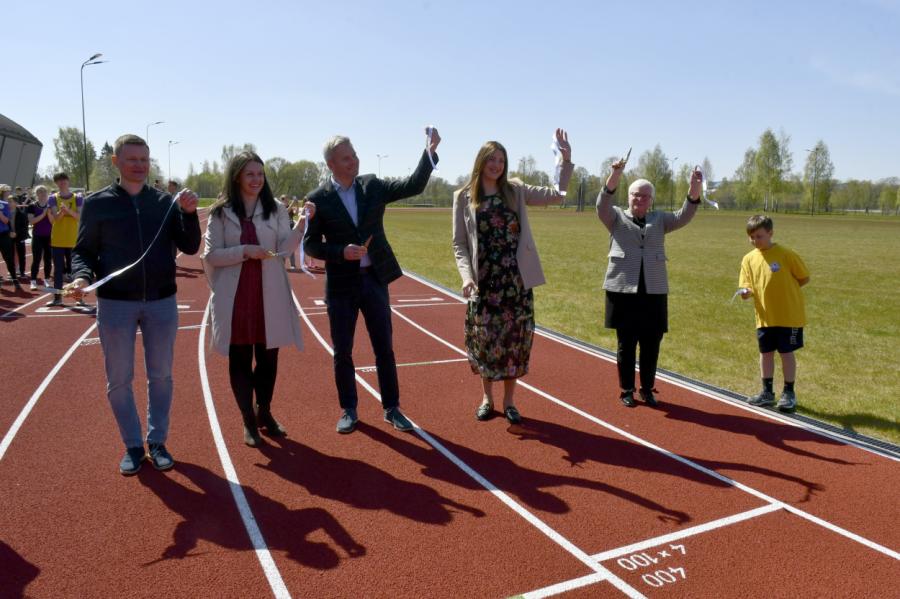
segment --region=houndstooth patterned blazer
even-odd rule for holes
[[[644,230],[633,222],[631,212],[613,205],[615,191],[610,192],[604,187],[598,197],[596,208],[598,216],[610,233],[609,260],[603,288],[610,291],[626,293],[637,293],[642,263],[647,294],[668,294],[668,287],[664,235],[688,224],[695,216],[698,206],[685,199],[683,206],[676,212],[654,210],[647,213]]]

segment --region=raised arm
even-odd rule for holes
[[[430,146],[423,152],[416,170],[407,178],[394,181],[382,181],[387,197],[386,201],[390,202],[418,195],[424,191],[433,170],[432,163],[432,157],[436,165],[439,159],[435,152],[441,140],[437,130],[433,128]]]
[[[620,179],[624,170],[626,162],[625,157],[611,164],[612,170],[608,177],[604,187],[598,196],[596,206],[596,210],[599,218],[606,228],[611,231],[615,222],[615,212],[613,209],[613,203],[614,195],[618,187]]]
[[[679,210],[673,213],[665,213],[664,218],[664,229],[667,234],[687,225],[695,216],[701,200],[703,175],[700,169],[696,168],[692,173],[688,196]]]

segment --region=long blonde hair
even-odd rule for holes
[[[484,192],[481,182],[483,169],[490,156],[496,151],[500,151],[504,159],[504,169],[497,182],[500,194],[509,208],[516,211],[515,195],[512,186],[507,180],[508,168],[508,156],[505,147],[497,141],[488,141],[481,148],[477,154],[469,181],[461,190],[468,192],[472,206],[477,207],[481,200]]]

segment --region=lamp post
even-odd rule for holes
[[[384,158],[388,158],[389,156],[390,155],[386,155],[376,154],[378,161],[378,177],[380,180],[381,176],[381,160]]]
[[[161,124],[164,124],[164,121],[155,121],[157,122],[148,123],[145,128],[145,140],[149,148],[149,129],[152,125],[153,126]]]
[[[145,128],[145,137],[144,139],[147,144],[149,150],[150,145],[149,140],[149,128],[156,125],[164,124],[164,121],[155,121],[157,122],[148,123]],[[152,162],[151,164],[151,168],[148,172],[147,182],[149,186],[149,179],[151,175],[152,171]]]
[[[818,150],[818,144],[812,150],[806,149],[807,152],[811,152],[813,155],[814,165],[813,163],[814,173],[813,188],[812,192],[810,212],[811,215],[814,215],[816,196],[817,172],[818,162],[817,158]]]
[[[80,71],[81,91],[81,101],[83,125],[83,150],[85,177],[85,191],[89,191],[89,173],[87,151],[85,111],[83,84],[83,71],[85,66],[104,63],[108,61],[96,60],[96,59],[102,56],[102,53],[96,53],[82,63]]]
[[[171,147],[179,143],[179,141],[168,140],[168,173],[167,178],[170,182],[172,180],[171,173]]]

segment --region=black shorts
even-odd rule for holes
[[[760,353],[769,353],[777,350],[780,353],[789,353],[794,351],[803,347],[803,328],[777,327],[763,327],[757,329],[757,336]]]

